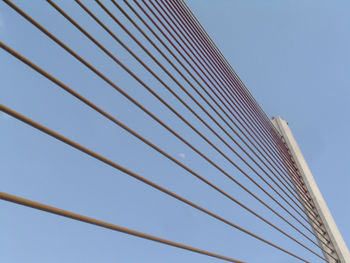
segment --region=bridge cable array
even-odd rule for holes
[[[134,5],[124,0],[124,7],[115,0],[111,0],[110,8],[99,0],[95,1],[96,7],[103,11],[149,58],[159,67],[153,68],[125,42],[93,11],[80,1],[74,0],[79,8],[133,58],[199,122],[245,165],[244,169],[233,160],[209,137],[178,111],[139,75],[124,63],[109,49],[52,0],[46,0],[51,7],[109,58],[174,115],[182,124],[190,129],[215,152],[224,159],[241,175],[251,182],[268,198],[292,218],[297,224],[284,216],[237,179],[232,170],[222,166],[181,135],[167,123],[84,58],[11,1],[3,0],[6,4],[104,82],[137,107],[201,158],[236,185],[269,211],[304,237],[308,242],[335,259],[331,252],[323,250],[321,243],[332,251],[314,204],[290,155],[287,148],[269,119],[185,3],[181,0],[176,1],[164,0],[133,0]],[[51,74],[1,41],[0,47],[5,51],[56,85],[166,158],[173,163],[281,234],[322,260],[327,261],[324,257],[289,233],[206,178],[198,171],[188,166],[131,128],[101,107],[95,104]],[[4,105],[0,105],[0,110],[22,122],[140,181],[217,220],[304,262],[308,261],[292,252],[175,193],[117,163],[54,131]],[[0,193],[1,199],[99,226],[232,262],[243,262],[238,260],[97,220],[5,193]],[[115,14],[117,9],[143,37],[141,41]],[[264,183],[257,182],[245,169],[245,167]],[[161,77],[165,74],[174,84],[169,84]],[[186,95],[185,99],[174,87],[178,87]],[[199,112],[187,102],[192,101],[198,108]],[[153,53],[147,48],[150,44],[157,53]],[[270,190],[279,197],[274,197]],[[242,152],[236,151],[235,146]]]

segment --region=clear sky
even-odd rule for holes
[[[311,169],[321,191],[346,242],[350,244],[349,177],[350,85],[350,3],[346,1],[242,1],[222,0],[218,1],[188,0],[186,2],[269,117],[278,115],[287,120]],[[135,180],[124,174],[93,159],[2,113],[0,117],[0,191],[6,192],[141,231],[250,262],[296,262],[296,260]],[[313,262],[322,261],[260,221],[154,151],[5,52],[0,49],[0,102],[157,183],[217,213],[235,223]],[[0,261],[8,263],[28,262],[222,262],[217,260],[185,251],[1,201],[0,206]],[[1,1],[0,6],[0,40],[37,64],[184,163],[318,252],[316,247],[262,206],[200,157],[55,44]],[[94,65],[125,91],[143,104],[237,179],[285,216],[283,211],[266,197],[241,174],[153,97],[138,83],[95,46],[44,1],[13,1],[40,23]],[[177,110],[227,153],[231,158],[251,174],[246,167],[123,49],[74,3],[62,0],[56,2],[80,23]],[[181,96],[186,96],[109,17],[93,1],[84,1],[95,13]],[[109,9],[160,59],[157,53],[114,6],[105,1]],[[199,108],[186,98],[193,109],[200,112]]]

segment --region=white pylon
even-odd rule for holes
[[[318,232],[314,231],[320,245],[325,250],[332,254],[332,256],[339,259],[336,260],[323,251],[323,253],[328,262],[350,263],[350,253],[343,239],[323,197],[307,164],[293,135],[289,127],[287,122],[280,117],[277,117],[272,119],[273,124],[279,133],[283,141],[287,147],[291,156],[294,161],[303,182],[314,205],[322,225],[316,226],[316,223],[309,221],[314,230],[317,227],[325,232],[324,237],[321,236]],[[329,240],[329,246],[334,250],[332,251],[319,240],[325,238]],[[306,213],[309,213],[305,208]]]

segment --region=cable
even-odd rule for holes
[[[137,76],[132,72],[122,63],[104,47],[76,22],[54,3],[49,0],[48,2],[60,13],[70,22],[101,49],[111,58],[117,63],[152,94],[154,96],[184,122],[210,145],[223,156],[232,164],[243,173],[248,177],[246,173],[234,163],[220,150],[187,121],[156,93]],[[184,138],[179,137],[176,135],[179,139],[186,143],[189,147],[197,153],[222,173],[238,185],[248,193],[259,202],[280,218],[287,223],[295,229],[297,228],[287,220],[254,194],[235,179],[228,173],[192,145],[182,139]],[[290,238],[291,236],[282,231],[268,221],[264,219],[260,216],[241,204],[238,204],[271,226]],[[302,234],[317,246],[319,245],[297,229],[298,232]],[[292,238],[296,242],[307,249],[304,245]],[[261,188],[257,183],[256,185],[261,189]],[[80,3],[81,7],[83,5]],[[305,229],[307,227],[304,225]],[[311,233],[313,231],[309,230]]]
[[[113,117],[77,93],[61,82],[56,79],[52,76],[13,50],[6,45],[0,41],[0,46],[7,51],[26,64],[65,90],[92,108],[118,125],[146,143],[153,148],[186,170],[211,187],[248,211],[263,221],[271,226],[303,247],[311,252],[312,250],[308,248],[304,245],[267,220],[262,217],[220,189],[190,169],[185,166],[174,158],[167,154],[159,148],[142,137],[122,123],[117,120]],[[178,136],[174,131],[169,128],[172,133],[176,136]],[[158,119],[161,125],[165,125]],[[158,118],[153,115],[152,118]]]
[[[17,204],[61,216],[82,222],[102,227],[108,229],[120,232],[134,236],[164,244],[175,247],[190,251],[204,255],[220,259],[231,262],[239,263],[243,263],[243,261],[224,256],[204,250],[200,249],[162,238],[134,230],[106,222],[82,215],[58,208],[44,204],[36,202],[20,197],[12,195],[2,192],[0,192],[0,199]]]
[[[206,103],[220,118],[240,139],[249,149],[267,168],[271,173],[274,173],[259,156],[232,127],[222,116],[193,85],[172,63],[162,52],[148,37],[137,25],[133,20],[128,17],[129,21],[133,23],[133,24],[150,42],[163,56],[174,68],[190,85],[195,91]],[[185,70],[195,81],[201,88],[227,116],[229,118],[230,118],[221,107],[210,95],[196,78],[192,74],[186,67],[167,46],[149,26],[139,15],[135,9],[131,6],[130,6],[128,2],[124,0],[124,1],[128,6],[134,13],[144,24],[158,40]],[[226,135],[249,157],[278,187],[280,187],[273,178],[270,178],[268,174],[264,170],[247,152],[244,148],[240,146],[224,128],[214,120],[214,122],[217,123]],[[112,0],[112,4],[113,2],[123,14],[127,16],[123,10],[119,8],[117,3],[113,0]],[[281,187],[280,189],[288,196],[288,194]],[[290,191],[281,180],[282,185],[284,185],[289,192]],[[294,202],[295,202],[293,198],[289,198]],[[185,61],[187,59],[184,57]],[[235,126],[237,125],[233,122]],[[278,177],[276,178],[280,181]]]
[[[180,14],[180,15],[182,26],[180,25],[182,28],[186,26],[189,31],[188,27],[190,27],[192,28],[193,32],[194,31],[193,27],[191,27],[192,23],[193,22],[188,19],[184,18],[184,16]],[[176,5],[179,3],[175,2],[170,2],[168,0],[168,5],[170,6],[169,2],[170,4],[175,7],[176,11],[175,11],[177,14],[175,19],[179,24],[179,10]],[[205,48],[201,49],[205,51],[207,50],[210,50],[210,47],[206,46],[205,45],[206,49]],[[171,7],[168,8],[166,5],[166,7],[168,11]],[[190,33],[188,30],[187,32],[188,36]],[[194,33],[195,33],[198,39],[198,36],[195,31]],[[172,14],[174,17],[174,12]],[[193,38],[191,36],[192,40],[193,42]],[[300,206],[299,208],[302,210],[302,209]],[[201,42],[198,43],[201,44]],[[308,211],[311,212],[313,211]],[[202,42],[204,42],[203,40]],[[184,20],[185,19],[187,20]],[[246,103],[247,105],[247,102]],[[304,210],[303,211],[304,213]]]
[[[180,3],[176,1],[161,1],[166,8],[172,15],[181,27],[186,33],[192,41],[192,43],[196,43],[200,46],[201,52],[206,57],[209,62],[213,63],[218,71],[217,71],[222,77],[227,79],[233,86],[232,87],[232,91],[236,94],[243,111],[247,114],[250,112],[249,102],[245,100],[245,94],[240,92],[239,89],[240,87],[236,80],[231,78],[230,77],[225,70],[225,68],[221,66],[221,61],[216,58],[212,51],[210,46],[206,45],[206,41],[197,34],[196,30],[193,26],[191,19],[187,19],[186,13],[180,10]],[[254,115],[251,114],[253,122],[257,125],[260,132],[263,132],[261,128],[260,123],[256,120]],[[232,94],[229,90],[230,86],[229,84],[227,87],[229,93]],[[274,143],[273,139],[271,142]]]
[[[218,65],[215,60],[211,59],[208,53],[208,50],[203,47],[203,43],[197,41],[194,35],[189,30],[187,25],[183,22],[182,17],[178,15],[177,10],[172,8],[175,4],[174,2],[171,6],[167,1],[161,1],[165,9],[158,3],[160,2],[156,0],[156,2],[163,12],[171,21],[174,26],[177,30],[187,41],[193,49],[210,70],[216,77],[217,81],[218,79],[223,86],[221,90],[226,91],[226,96],[230,98],[232,103],[232,97],[235,101],[241,108],[240,112],[243,117],[250,125],[250,127],[254,127],[254,124],[248,118],[247,110],[246,105],[242,104],[241,96],[237,95],[235,84],[229,79],[225,76]],[[230,85],[233,85],[231,90],[229,89]],[[261,135],[259,128],[258,130],[258,134]],[[195,45],[196,47],[192,46]]]
[[[158,6],[156,6],[152,0],[147,2],[143,0],[142,1],[154,15],[160,21],[159,17],[150,8],[148,4],[151,4],[165,22],[172,30],[180,40],[182,44],[184,44],[191,54],[196,58],[199,63],[205,70],[216,84],[215,87],[234,111],[238,114],[238,116],[242,119],[243,123],[240,123],[245,130],[259,146],[263,149],[268,151],[272,155],[271,151],[267,148],[264,142],[255,134],[255,130],[251,130],[255,136],[253,136],[249,130],[249,125],[245,119],[239,107],[237,107],[237,102],[234,98],[235,103],[231,99],[227,99],[231,97],[226,93],[225,83],[218,77],[217,72],[213,71],[206,61],[202,57],[197,50],[188,39],[185,35],[183,35],[181,31],[177,32],[173,27],[177,28],[177,25],[160,4],[158,0],[155,0]],[[162,13],[158,8],[158,7],[164,12]],[[181,37],[179,33],[180,33],[184,36]],[[227,97],[225,97],[222,93],[223,92]],[[169,23],[168,17],[171,21]],[[186,41],[184,41],[183,37],[184,37]],[[262,147],[260,143],[262,143]],[[188,43],[187,45],[186,40]]]
[[[198,53],[196,49],[195,48],[194,51],[196,51],[197,55]],[[154,6],[152,2],[150,3]],[[176,25],[175,23],[175,27],[178,27]],[[163,9],[162,7],[163,11],[165,10]],[[170,24],[168,23],[167,21],[168,25]],[[158,12],[161,14],[159,11]],[[163,18],[164,18],[164,17],[163,16]],[[172,22],[173,22],[173,21],[172,20]],[[175,31],[175,33],[176,33],[176,32]],[[186,37],[186,39],[187,39],[187,38]],[[188,46],[187,45],[187,47],[188,47]]]
[[[182,120],[213,147],[223,156],[229,161],[231,160],[225,155],[214,145],[207,139],[187,121],[179,114],[166,102],[149,87],[134,73],[124,65],[112,54],[100,44],[66,14],[62,10],[60,11],[57,5],[56,5],[51,1],[47,1],[52,5],[65,17],[109,56],[133,77],[161,102],[166,106],[177,116]],[[137,106],[159,123],[160,121],[157,117],[150,115],[151,113],[125,93],[105,76],[95,68],[80,57],[61,42],[45,29],[36,22],[33,23],[31,18],[21,10],[23,13],[19,12],[13,5],[10,1],[4,0],[8,4],[18,12],[25,18],[53,40],[96,74],[110,85],[117,90],[124,96],[131,101]],[[220,171],[230,178],[239,185],[253,197],[272,211],[272,209],[260,199],[233,178],[225,171],[207,157],[202,153],[191,145],[178,135],[169,129],[169,127],[164,124],[162,124],[164,128],[166,128],[200,155],[206,160]],[[311,250],[304,245],[287,234],[283,231],[272,224],[268,221],[257,214],[253,211],[238,202],[238,201],[231,198],[226,194],[226,196],[268,224],[278,230],[283,234],[290,238],[305,248],[319,257],[325,259]],[[12,111],[4,106],[1,106],[2,110],[8,113]],[[231,163],[244,174],[244,171],[239,168],[235,163],[231,162]],[[23,121],[26,117],[22,116],[20,119]],[[210,130],[214,132],[208,125],[207,126]],[[158,78],[159,81],[163,81],[159,77]],[[37,129],[40,124],[36,124]],[[194,114],[196,112],[190,111]],[[174,96],[177,93],[173,93]],[[30,125],[34,127],[31,123]],[[226,193],[220,192],[224,194]],[[159,188],[156,189],[160,190]]]
[[[265,182],[278,194],[283,198],[258,172],[248,163],[219,135],[215,131],[197,114],[181,99],[170,88],[170,87],[160,80],[161,83],[188,109],[207,127],[229,148],[251,169]],[[119,25],[128,33],[151,58],[180,86],[181,90],[182,89],[196,102],[199,107],[207,113],[206,111],[184,88],[164,67],[136,38],[131,34],[111,12],[101,3],[97,1],[98,3],[113,19]],[[214,148],[221,154],[232,164],[260,189],[266,194],[296,220],[308,229],[305,225],[301,222],[273,197],[249,176],[245,173],[225,155],[215,147]],[[132,52],[128,49],[126,45],[117,38],[98,18],[79,1],[75,1],[99,24],[119,43],[131,54],[139,61],[141,60]],[[148,68],[143,62],[139,62],[153,75],[156,74]],[[293,225],[291,223],[287,222],[290,226],[297,230],[300,233],[305,236],[305,234],[303,233]],[[310,241],[317,245],[317,244],[306,236]],[[155,76],[158,80],[159,80],[159,76]],[[313,234],[311,230],[308,231]],[[216,120],[212,118],[214,121]]]
[[[177,21],[181,28],[185,30],[185,29],[183,28],[188,26],[186,25],[185,24],[182,20],[182,24],[180,24],[178,17],[177,15],[175,18],[174,12],[173,14],[172,12],[173,18],[174,16],[176,21]],[[190,23],[187,19],[186,21],[189,26],[190,24]],[[193,43],[193,40],[192,36],[189,36],[192,40]],[[170,8],[169,9],[167,5],[166,8],[168,11]],[[189,35],[189,32],[187,31],[186,30],[187,34],[188,35]],[[202,50],[206,51],[205,50],[204,47]],[[175,1],[174,3],[171,4],[175,5]],[[242,107],[243,109],[244,111],[244,107]],[[200,41],[199,44],[201,44]],[[238,99],[240,98],[238,97],[237,97]],[[300,206],[299,208],[301,209]]]
[[[191,25],[191,22],[187,20],[185,23],[182,16],[181,21],[180,23],[179,21],[180,19],[178,19],[179,17],[178,9],[177,8],[175,12],[174,9],[170,10],[172,6],[176,8],[177,3],[173,2],[170,3],[172,3],[170,6],[169,1],[167,1],[167,5],[164,4],[164,0],[163,3],[163,4],[165,7],[171,14],[172,15],[183,30],[186,31],[187,35],[191,34],[190,33],[188,28],[189,26],[187,25]],[[201,48],[203,54],[203,50],[205,52],[209,49]],[[193,40],[191,41],[194,42],[193,35],[189,37]],[[201,42],[197,42],[200,44],[201,46]],[[187,29],[187,30],[183,28],[186,27]],[[178,26],[177,29],[179,30]],[[307,216],[309,216],[308,213]],[[310,209],[309,212],[310,214]],[[163,10],[164,12],[164,9]],[[198,48],[198,45],[197,46]],[[208,57],[207,58],[208,60]],[[283,160],[284,162],[284,159]]]
[[[142,11],[151,21],[157,28],[162,34],[177,51],[181,56],[189,65],[196,73],[201,79],[201,80],[205,82],[208,87],[214,94],[219,100],[228,110],[234,117],[238,122],[240,122],[235,115],[227,106],[216,93],[198,72],[186,58],[182,53],[167,36],[163,31],[158,25],[149,15],[137,1],[134,1]],[[224,113],[230,120],[235,126],[246,138],[261,155],[269,162],[269,161],[261,152],[251,140],[246,135],[241,129],[238,125],[236,125],[229,115],[224,111],[223,110]],[[173,35],[174,39],[179,46],[183,49],[186,54],[190,57],[188,53],[184,50],[181,44],[177,40]],[[172,35],[160,20],[158,20],[165,28],[168,32],[171,36]],[[192,59],[190,60],[192,60],[195,65],[197,63]],[[206,92],[208,91],[204,90],[209,97],[210,95]],[[201,72],[205,74],[203,71]],[[153,12],[152,9],[151,12]],[[217,102],[216,105],[218,105]]]
[[[112,167],[119,170],[124,173],[129,175],[134,178],[176,199],[193,207],[241,231],[251,236],[284,252],[305,262],[309,262],[304,259],[262,238],[235,224],[188,200],[145,178],[118,164],[108,159],[103,156],[98,154],[83,146],[40,124],[24,116],[1,104],[0,105],[0,110],[13,117],[27,124],[68,145]],[[320,256],[319,256],[321,259],[326,260]]]
[[[201,30],[199,29],[200,32],[207,36],[205,39],[209,39],[210,44],[212,44],[219,55],[221,54],[220,52],[216,47],[212,40],[210,38],[206,33],[205,31],[198,21],[193,15],[190,10],[183,1],[180,1],[180,5],[179,3],[180,7],[181,5],[185,7],[185,11],[184,12],[188,11],[188,12],[193,19],[192,19],[195,23],[197,25],[201,28]],[[269,131],[269,127],[272,135],[274,135],[275,141],[277,137],[277,145],[279,145],[281,141],[279,136],[276,136],[276,130],[270,128],[274,128],[270,121],[269,120],[267,121],[268,125],[266,125],[266,118],[263,118],[267,130]],[[221,55],[221,56],[226,63],[225,65],[228,65],[232,72],[233,71],[232,69],[223,56]],[[249,91],[249,90],[246,89],[248,95],[250,94],[250,98],[251,97],[253,101],[255,101],[253,97],[252,97]],[[286,149],[285,145],[283,144],[279,149],[284,148],[282,149]],[[190,22],[187,24],[191,24],[191,19],[185,21]],[[174,5],[177,5],[178,2],[173,2]],[[239,79],[239,77],[233,72],[235,76]],[[289,153],[286,153],[287,156],[290,157]],[[314,205],[312,204],[311,204],[313,209],[314,209]],[[244,86],[244,85],[241,81],[242,86]],[[267,114],[263,115],[266,116],[266,115]],[[323,236],[322,236],[323,238],[325,237]],[[300,179],[300,174],[299,177]]]
[[[158,19],[159,22],[164,26],[167,31],[171,34],[168,29],[163,25],[165,24],[162,24],[161,20]],[[143,8],[135,1],[133,1],[137,4],[138,4],[138,5],[141,9]],[[153,11],[154,10],[152,10],[148,7],[151,12],[155,15]],[[181,46],[181,43],[180,43],[175,39],[180,46]],[[147,14],[144,10],[142,11],[146,14]],[[147,5],[147,3],[144,4]],[[237,118],[236,119],[239,121]]]
[[[198,81],[186,67],[157,35],[137,12],[128,2],[124,0],[125,3],[142,22],[148,29],[176,60],[195,81],[201,88],[214,102],[224,113],[229,119],[230,117],[226,113],[221,107],[211,96]],[[225,123],[245,144],[262,163],[266,166],[269,171],[273,173],[273,172],[256,153],[244,140],[227,122],[205,98],[199,93],[197,89],[191,85],[191,86],[196,92],[214,111]],[[238,144],[241,150],[245,152],[248,156],[250,158],[261,168],[255,161],[255,160],[251,158],[247,152]],[[172,43],[167,37],[167,36],[163,34],[179,53],[181,53]],[[286,187],[288,191],[290,191],[280,179],[274,174],[277,179]],[[147,39],[147,35],[142,31],[141,32]],[[182,56],[189,65],[192,65],[185,59],[187,58]],[[231,138],[227,133],[227,132],[224,128],[224,132]],[[132,20],[130,21],[136,26],[137,26]],[[295,198],[299,200],[298,196],[294,196]],[[236,127],[236,124],[230,119],[233,123]],[[157,26],[157,24],[155,24],[157,28],[161,31]],[[292,201],[295,202],[294,199],[291,198]],[[113,4],[116,2],[112,0]],[[294,194],[292,191],[291,193],[293,196]],[[155,44],[154,47],[158,47]],[[164,56],[166,59],[168,57]],[[237,126],[238,130],[240,128]],[[281,189],[283,192],[285,190]],[[202,79],[204,82],[206,81]],[[275,181],[271,178],[275,182]]]

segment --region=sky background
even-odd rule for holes
[[[288,122],[346,243],[350,242],[349,146],[350,113],[350,22],[348,1],[219,1],[187,0],[188,5],[269,117],[280,116]],[[0,117],[0,190],[9,193],[123,226],[250,262],[297,262],[294,258],[280,252],[149,187],[122,173],[95,160],[2,113]],[[1,103],[64,135],[151,180],[189,199],[243,227],[313,262],[322,261],[208,187],[123,130],[104,118],[1,49],[0,55]],[[8,263],[32,262],[221,262],[196,254],[1,201],[0,231],[0,261]],[[318,252],[317,248],[252,198],[163,128],[17,14],[6,3],[0,2],[0,39],[5,43],[101,107],[173,156]],[[99,69],[115,83],[153,112],[227,171],[284,216],[284,211],[274,204],[242,175],[133,79],[44,1],[13,1],[31,16]],[[246,167],[120,46],[74,3],[69,1],[56,1],[59,5],[83,26],[196,127],[252,176],[256,176]],[[85,0],[86,5],[99,17],[180,95],[196,111],[201,111],[94,2]],[[161,61],[165,61],[110,2],[102,1]],[[204,119],[219,131],[206,115]],[[125,4],[120,4],[131,14]]]

